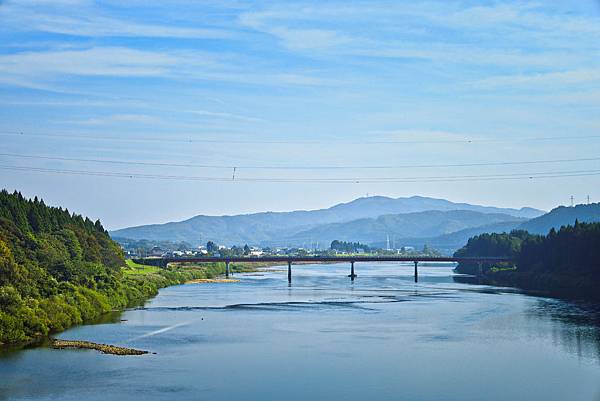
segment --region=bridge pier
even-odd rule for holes
[[[226,269],[226,278],[229,278],[230,274],[230,263],[227,259],[227,261],[225,261]]]
[[[291,284],[292,280],[292,272],[291,265],[292,267],[292,262],[288,260],[288,270],[287,274],[288,278],[288,284]]]
[[[353,280],[358,276],[355,273],[354,264],[356,263],[353,261],[351,261],[351,272],[349,276],[347,276],[351,278],[351,281],[355,281]]]
[[[418,262],[416,259],[414,262],[414,282],[417,283],[418,283]]]

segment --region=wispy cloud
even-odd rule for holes
[[[339,79],[319,77],[315,74],[278,71],[274,72],[253,70],[251,65],[237,65],[232,55],[213,54],[200,51],[190,52],[180,51],[159,51],[141,50],[124,47],[94,47],[90,48],[64,50],[30,51],[11,54],[0,55],[0,83],[45,90],[62,91],[60,84],[61,78],[72,76],[124,78],[130,77],[147,78],[157,78],[174,80],[213,81],[231,82],[248,85],[265,85],[318,86],[340,84]]]
[[[220,119],[231,120],[236,120],[246,122],[265,122],[265,120],[260,118],[246,116],[244,115],[235,114],[224,112],[214,112],[206,110],[190,110],[186,112],[197,115]]]
[[[37,31],[77,36],[98,37],[106,36],[121,37],[139,37],[205,39],[222,39],[234,37],[234,33],[221,28],[209,27],[177,26],[158,24],[141,23],[131,19],[122,19],[105,15],[105,11],[91,2],[74,0],[63,2],[19,2],[9,1],[0,8],[0,18],[11,29],[21,31]]]
[[[474,85],[480,88],[491,89],[502,87],[524,87],[539,86],[543,85],[545,88],[554,87],[560,87],[584,84],[600,84],[600,70],[596,69],[580,69],[578,70],[563,71],[543,73],[510,75],[498,76],[488,78],[475,82]]]
[[[98,47],[80,50],[65,50],[34,52],[25,52],[0,56],[0,72],[4,74],[37,77],[47,75],[58,75],[62,74],[73,75],[130,76],[152,76],[163,75],[167,72],[169,67],[176,65],[178,59],[166,53],[137,50],[123,47]]]
[[[160,122],[162,120],[154,115],[136,114],[114,114],[105,116],[91,118],[79,120],[71,120],[61,121],[61,123],[65,123],[79,125],[87,125],[91,126],[100,125],[105,125],[121,123],[133,123],[152,124]]]
[[[247,27],[272,36],[288,49],[315,55],[328,55],[417,59],[473,65],[484,65],[542,67],[563,66],[569,62],[594,60],[593,54],[572,51],[574,47],[600,50],[600,26],[595,18],[572,15],[549,15],[538,4],[514,2],[484,6],[464,7],[454,2],[430,2],[406,4],[397,7],[369,3],[349,3],[319,6],[292,4],[259,11],[250,11],[240,15],[240,23]]]

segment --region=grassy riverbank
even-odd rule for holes
[[[5,304],[0,313],[0,344],[20,343],[40,340],[51,334],[59,332],[73,326],[96,320],[104,314],[140,304],[156,295],[161,288],[201,279],[212,279],[224,273],[225,268],[220,263],[198,268],[182,268],[172,267],[161,269],[150,266],[129,266],[123,269],[117,280],[110,288],[92,289],[76,285],[63,285],[60,293],[46,298],[23,298],[10,286],[0,287],[0,301]]]
[[[157,294],[160,288],[183,283],[196,279],[210,279],[224,273],[225,267],[221,264],[204,264],[200,267],[170,266],[165,269],[126,262],[121,249],[110,237],[99,221],[95,222],[61,208],[48,207],[39,199],[26,199],[19,193],[0,192],[0,344],[26,343],[46,337],[50,334],[62,331],[72,326],[96,320],[108,312],[121,310],[140,303]]]

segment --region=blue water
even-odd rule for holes
[[[189,284],[164,289],[143,307],[124,312],[116,322],[77,327],[56,336],[65,339],[79,339],[149,350],[157,354],[127,357],[108,355],[88,350],[55,350],[45,347],[0,354],[0,399],[21,400],[328,400],[466,400],[555,401],[600,400],[600,313],[594,305],[583,305],[521,294],[514,290],[458,283],[450,266],[420,266],[420,283],[413,283],[411,264],[357,264],[358,279],[352,283],[348,277],[348,264],[295,266],[292,287],[288,287],[285,271],[277,268],[254,274],[236,275],[240,283]]]

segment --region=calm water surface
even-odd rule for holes
[[[364,400],[488,400],[600,401],[600,336],[598,307],[518,294],[508,289],[457,283],[449,266],[420,266],[420,284],[413,284],[411,265],[393,264],[357,264],[358,279],[352,284],[347,277],[349,265],[295,266],[293,286],[288,287],[284,270],[272,269],[259,274],[239,275],[240,283],[190,284],[165,289],[144,307],[123,313],[117,322],[78,327],[60,334],[58,338],[87,340],[148,350],[157,353],[133,358],[114,356],[87,350],[55,350],[43,347],[0,354],[0,399],[29,400]]]

